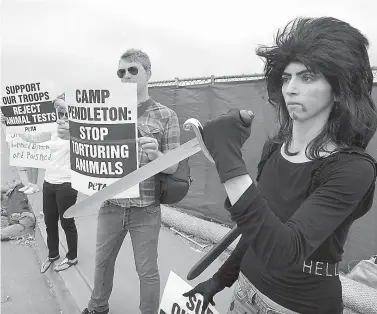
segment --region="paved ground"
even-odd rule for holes
[[[138,279],[135,268],[130,238],[127,235],[119,255],[116,265],[113,294],[110,300],[111,308],[113,314],[129,313],[138,313],[139,299]],[[168,228],[163,228],[160,233],[159,246],[159,261],[161,281],[161,296],[170,270],[185,279],[189,270],[203,255],[203,253],[189,245],[185,240],[175,235]],[[80,234],[80,265],[79,267],[87,278],[92,287],[93,279],[95,244],[95,219],[79,219],[77,223]],[[225,313],[229,305],[232,289],[226,289],[215,297],[216,309],[221,313]],[[202,281],[207,279],[221,266],[221,262],[218,258],[199,278],[189,282],[192,286]]]
[[[135,267],[130,237],[127,236],[119,253],[116,266],[113,291],[110,300],[111,314],[135,313],[139,313],[139,282]],[[158,256],[161,281],[161,297],[169,274],[171,270],[180,276],[185,280],[189,269],[205,254],[197,247],[178,235],[174,234],[169,228],[163,227],[160,232]],[[92,288],[93,286],[93,277],[95,253],[95,243],[97,219],[95,214],[90,216],[76,218],[76,222],[79,234],[79,248],[78,253],[79,263],[75,268],[84,281]],[[81,309],[86,306],[90,295],[90,291],[76,288],[77,280],[72,269],[61,273],[68,277],[64,282],[70,290],[74,293],[78,304]],[[220,313],[226,313],[229,305],[233,289],[226,289],[215,296],[216,308]],[[193,286],[200,282],[208,279],[221,265],[223,261],[223,257],[219,257],[197,278],[188,283]],[[64,232],[60,228],[60,239],[63,249],[66,250],[66,242]],[[37,196],[30,198],[34,203],[33,207],[38,208],[40,200]],[[43,236],[45,227],[43,222],[39,221],[40,229]],[[63,257],[65,252],[60,252]]]
[[[15,246],[11,243],[7,243],[3,246],[2,275],[4,293],[11,297],[8,301],[1,305],[5,314],[21,313],[52,314],[61,313],[57,303],[46,280],[50,276],[56,276],[52,270],[43,275],[39,274],[39,265],[33,251],[30,247]],[[78,307],[81,311],[87,304],[93,284],[93,276],[95,249],[95,240],[97,220],[96,215],[85,216],[76,219],[79,235],[79,264],[75,267],[60,273],[65,291],[71,293],[76,302]],[[112,314],[139,313],[139,282],[135,268],[130,238],[127,236],[117,259],[113,293],[110,300]],[[159,243],[159,260],[161,283],[161,297],[170,271],[174,271],[185,280],[189,269],[205,254],[188,241],[172,232],[169,228],[163,227],[161,231]],[[226,289],[215,297],[216,307],[219,313],[225,313],[229,305],[232,292],[232,289]],[[14,168],[8,166],[8,150],[4,141],[2,141],[2,178],[14,176],[16,173]],[[195,280],[189,282],[192,286],[209,278],[221,265],[222,259],[218,258],[204,273]],[[29,202],[37,218],[42,208],[42,193],[40,192],[29,196]],[[38,219],[37,231],[41,234],[42,244],[46,242],[45,226],[42,219]],[[61,253],[62,259],[65,255],[66,242],[64,233],[60,227]],[[45,171],[40,171],[38,183],[41,188]],[[26,172],[21,172],[21,179],[26,179]],[[24,261],[28,261],[27,265],[23,267]],[[77,313],[77,309],[68,313]]]
[[[8,314],[19,314],[23,313],[34,314],[48,314],[63,313],[60,308],[51,285],[46,278],[39,271],[39,264],[36,249],[36,244],[34,240],[34,234],[30,237],[26,237],[16,240],[1,243],[1,313]],[[16,169],[8,166],[8,151],[2,129],[1,132],[1,180],[2,186],[8,182],[12,182],[15,180],[19,180]]]
[[[33,245],[36,245],[31,240],[29,245],[25,245],[25,241],[10,241],[8,242],[3,242],[1,248],[1,313],[6,314],[19,314],[23,313],[34,314],[54,314],[56,313],[63,314],[57,301],[52,287],[43,275],[39,271],[39,265]]]

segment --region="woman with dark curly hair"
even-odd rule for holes
[[[189,297],[196,293],[203,294],[206,307],[216,293],[235,284],[235,289],[228,314],[255,313],[282,313],[337,314],[343,311],[342,290],[338,269],[349,228],[355,220],[363,216],[372,207],[376,177],[376,161],[366,153],[365,149],[375,132],[377,125],[376,107],[371,97],[373,77],[367,51],[369,42],[359,31],[347,23],[330,17],[317,18],[299,18],[289,23],[277,36],[273,47],[260,47],[256,54],[265,59],[265,74],[270,101],[276,108],[279,119],[279,129],[276,135],[265,143],[255,180],[251,178],[242,157],[241,148],[250,135],[252,129],[242,124],[238,110],[233,110],[205,124],[203,130],[204,141],[215,161],[220,180],[224,185],[228,196],[225,202],[225,207],[242,233],[242,237],[231,255],[213,277],[197,286],[184,295]]]

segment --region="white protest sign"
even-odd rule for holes
[[[51,146],[47,143],[33,143],[25,141],[16,134],[7,134],[6,137],[10,151],[9,156],[9,166],[21,167],[44,168],[44,169],[48,166],[51,159]]]
[[[20,84],[6,85],[3,86],[2,95],[2,104],[1,108],[3,115],[7,118],[6,123],[6,132],[12,134],[18,134],[28,132],[49,132],[56,129],[56,114],[54,106],[52,102],[54,98],[55,92],[54,84],[50,81],[34,81]]]
[[[126,84],[120,83],[108,89],[77,89],[73,92],[65,93],[68,105],[68,112],[70,133],[71,169],[72,187],[85,195],[91,195],[116,181],[135,170],[139,167],[136,138],[137,134],[137,95],[136,84],[132,83]],[[139,184],[119,194],[114,198],[139,198]]]
[[[196,294],[190,297],[184,297],[183,294],[191,290],[192,288],[188,283],[172,271],[170,272],[165,288],[161,301],[159,309],[158,314],[201,314],[202,308],[203,298],[200,294]],[[219,314],[215,308],[211,304],[210,303],[204,314]]]

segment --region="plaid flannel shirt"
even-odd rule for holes
[[[165,152],[177,148],[180,144],[180,129],[178,117],[175,112],[167,107],[155,102],[150,97],[147,102],[148,109],[138,118],[138,130],[141,136],[153,137],[157,139],[159,146],[159,150],[164,153]],[[136,207],[146,207],[155,203],[155,175],[143,181],[139,184],[140,198],[113,199],[109,200],[112,203],[125,208]],[[138,147],[139,168],[150,162],[146,154],[142,152],[141,147]]]

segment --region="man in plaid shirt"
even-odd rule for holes
[[[156,314],[159,306],[160,290],[160,281],[157,260],[157,249],[161,220],[161,211],[158,202],[159,195],[155,195],[155,178],[152,177],[140,183],[140,197],[133,199],[112,199],[104,202],[100,209],[98,217],[96,252],[94,282],[94,288],[88,306],[81,314],[109,314],[109,300],[113,286],[114,268],[117,256],[127,232],[130,233],[134,253],[136,268],[140,282],[140,310],[142,314]],[[132,49],[125,52],[120,59],[117,73],[123,83],[132,82],[137,83],[138,112],[142,113],[138,120],[139,142],[139,157],[140,167],[157,158],[166,152],[180,146],[180,131],[178,118],[174,111],[160,104],[156,103],[148,96],[148,82],[151,76],[151,63],[147,54],[139,50]],[[164,173],[171,174],[175,172],[178,164],[165,170]]]

